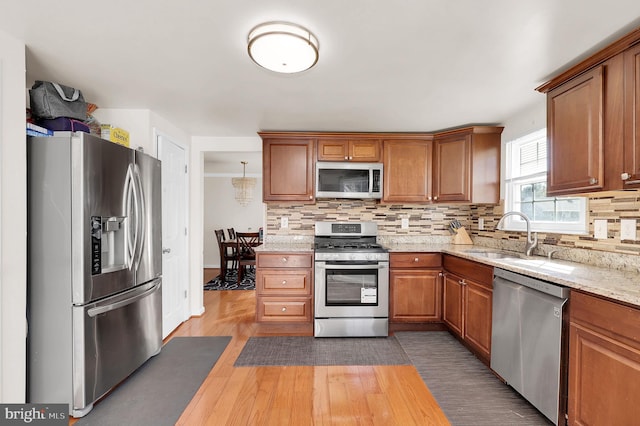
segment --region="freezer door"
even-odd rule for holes
[[[136,283],[141,284],[161,276],[162,272],[162,226],[161,203],[161,161],[136,150],[135,155],[135,173],[138,191],[141,195],[139,199],[141,215],[142,215],[140,223],[143,228],[139,236],[136,259]]]
[[[161,291],[161,279],[149,283],[89,305],[73,307],[73,400],[70,414],[79,417],[84,415],[91,409],[93,402],[104,394],[134,371],[152,356],[159,352],[162,344],[161,327],[161,308],[162,304]]]
[[[134,159],[134,152],[130,149],[78,131],[71,139],[71,205],[72,225],[71,236],[72,244],[73,304],[81,304],[122,291],[135,285],[134,271],[127,259],[127,253],[129,242],[127,236],[132,225],[131,211],[127,211],[127,198],[126,189]]]

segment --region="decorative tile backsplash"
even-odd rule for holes
[[[456,204],[442,205],[438,204],[422,205],[385,205],[372,200],[319,200],[314,204],[267,204],[267,237],[291,237],[312,238],[314,233],[313,224],[318,221],[373,221],[378,223],[379,236],[386,238],[435,237],[439,240],[451,236],[448,227],[450,222],[455,219],[459,220],[477,242],[483,245],[495,245],[499,239],[502,246],[512,244],[522,245],[526,238],[526,234],[522,232],[507,232],[494,229],[504,209],[502,205],[460,205]],[[637,219],[637,228],[640,223],[640,192],[630,191],[624,192],[595,194],[589,197],[588,207],[589,235],[578,235],[547,233],[538,233],[541,253],[554,248],[571,249],[578,249],[634,255],[640,255],[640,239],[620,241],[620,219]],[[608,223],[608,237],[606,240],[593,238],[593,219],[606,219]],[[285,215],[288,219],[288,228],[280,228],[280,219]],[[403,218],[409,218],[409,227],[403,230],[401,226]],[[478,230],[478,220],[481,216],[484,220],[484,230]]]

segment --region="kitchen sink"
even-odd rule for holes
[[[518,254],[514,253],[508,253],[500,251],[476,250],[466,250],[465,253],[484,257],[492,259],[505,259],[522,258],[522,256]]]

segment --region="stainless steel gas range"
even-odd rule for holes
[[[316,222],[315,227],[315,276],[314,337],[370,337],[388,335],[389,288],[389,252],[376,242],[377,226],[376,222]]]

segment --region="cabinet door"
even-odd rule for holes
[[[381,153],[381,144],[379,140],[352,140],[349,144],[349,161],[370,162],[379,162]]]
[[[317,143],[317,161],[348,161],[349,157],[349,147],[348,140],[342,139],[320,138]]]
[[[314,174],[315,152],[313,139],[265,139],[263,145],[263,201],[314,201]]]
[[[384,173],[383,202],[426,202],[431,201],[432,146],[432,140],[384,140],[383,145]]]
[[[475,347],[487,360],[490,359],[491,339],[492,307],[492,291],[472,281],[466,280],[464,303],[464,340]]]
[[[624,187],[637,188],[640,184],[640,45],[636,45],[625,52],[624,57],[624,70],[625,88],[624,111],[624,167],[623,171],[625,175],[622,178],[624,182]]]
[[[603,160],[604,138],[603,121],[604,111],[603,104],[604,100],[603,67],[600,66],[554,89],[547,94],[548,146],[548,179],[547,194],[552,195],[568,194],[602,189],[604,182],[604,171]]]
[[[471,201],[470,187],[471,165],[471,135],[465,135],[454,138],[434,141],[434,166],[433,197],[434,201],[442,202],[453,201]]]
[[[390,320],[398,322],[424,322],[441,320],[441,273],[437,270],[391,270],[390,275]]]
[[[463,282],[462,278],[450,273],[445,273],[444,278],[443,301],[443,321],[449,326],[450,330],[462,338],[463,332]]]

